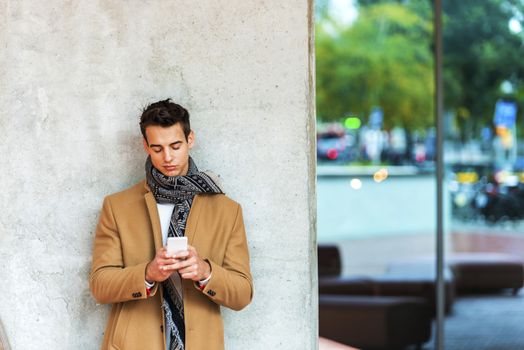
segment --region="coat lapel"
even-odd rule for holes
[[[199,195],[195,195],[191,207],[189,215],[187,220],[185,234],[188,238],[188,243],[193,246],[193,242],[196,235],[196,230],[199,217],[202,205],[202,197]]]
[[[152,225],[152,229],[155,248],[156,251],[163,246],[162,237],[161,227],[159,217],[157,205],[156,201],[153,195],[150,191],[147,191],[144,196],[150,219]]]

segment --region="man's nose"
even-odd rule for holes
[[[170,149],[168,149],[163,152],[163,157],[165,162],[169,162],[173,160],[173,158],[174,158],[172,153]]]

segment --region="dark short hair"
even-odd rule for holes
[[[152,103],[145,108],[140,117],[140,126],[141,132],[144,138],[147,142],[146,129],[149,126],[154,126],[169,127],[178,123],[181,125],[186,139],[187,141],[190,131],[191,131],[188,111],[183,107],[171,101],[171,99],[167,99]]]

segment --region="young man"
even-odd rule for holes
[[[177,350],[224,349],[224,344],[220,305],[239,311],[251,302],[253,291],[248,251],[242,213],[240,205],[224,195],[213,177],[198,170],[189,153],[195,142],[195,136],[190,127],[188,111],[167,99],[152,104],[144,110],[140,120],[144,149],[148,155],[145,167],[146,178],[134,186],[105,198],[95,237],[90,283],[91,292],[99,303],[113,303],[101,349],[140,350]],[[165,248],[167,237],[187,236],[188,250],[171,255]]]

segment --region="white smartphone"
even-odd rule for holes
[[[187,250],[188,240],[187,242],[187,237],[168,237],[167,240],[167,251],[170,253],[176,254],[176,253]]]

